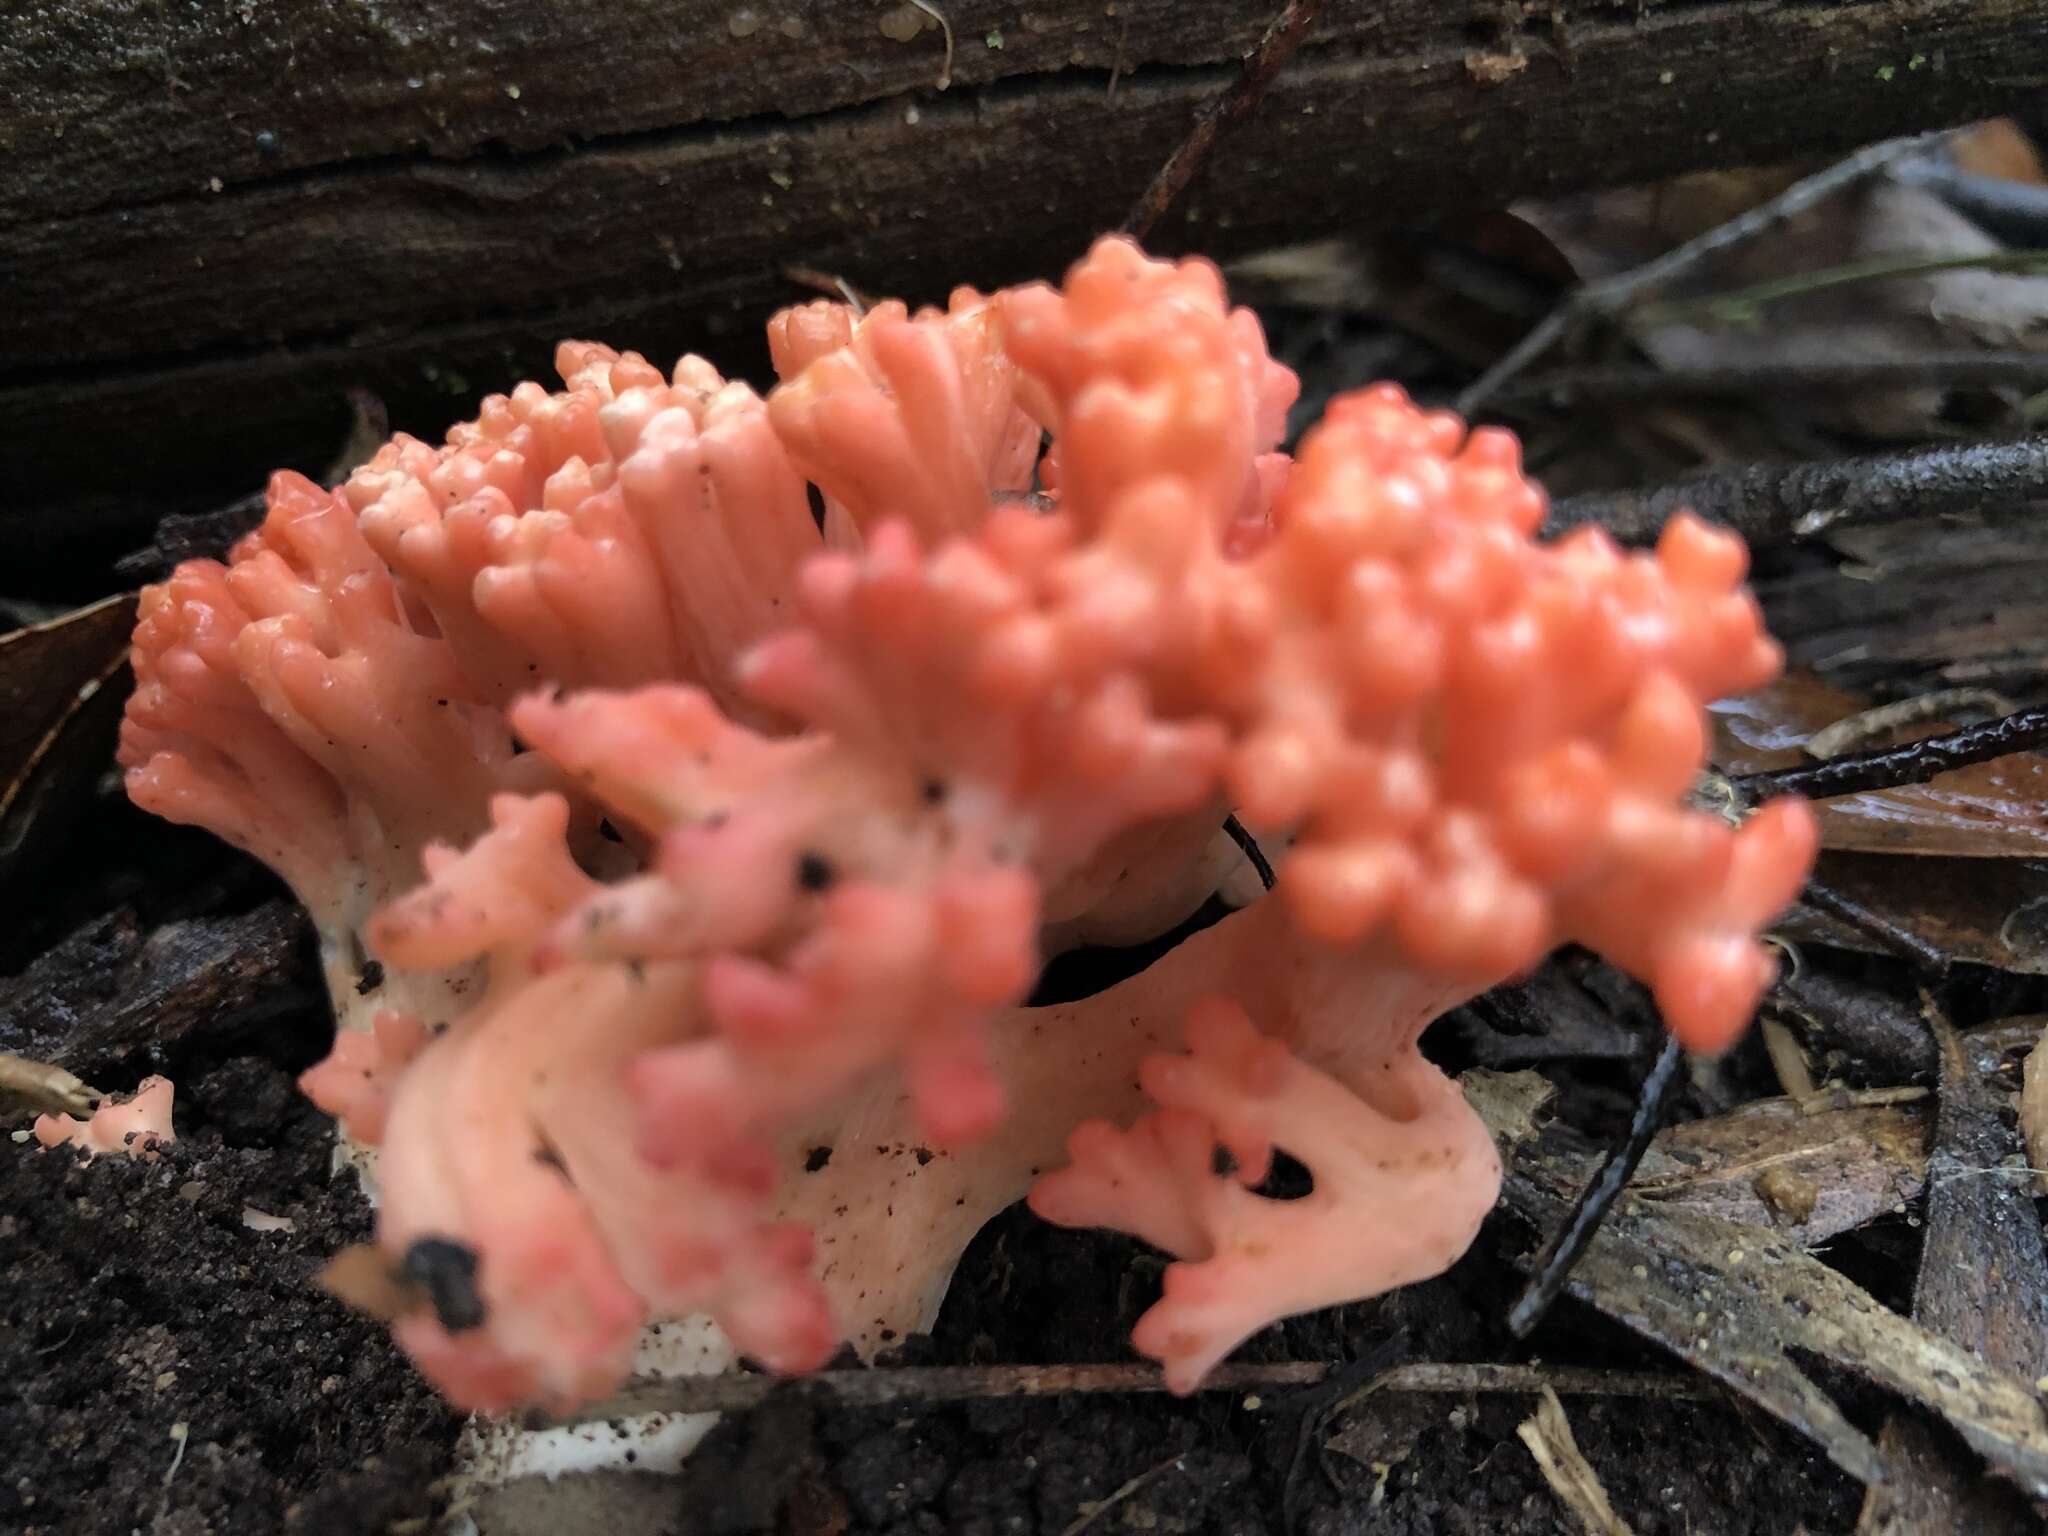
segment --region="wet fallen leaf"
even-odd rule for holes
[[[97,788],[102,770],[110,763],[120,712],[132,685],[125,655],[134,619],[134,594],[121,594],[49,621],[0,637],[0,915],[35,887],[31,876],[58,847]]]
[[[2025,975],[2048,975],[2048,867],[2030,860],[1914,858],[1909,863],[1880,854],[1825,853],[1816,866],[1815,881],[1911,939],[1943,962],[1981,964]],[[1838,917],[1801,904],[1777,925],[1776,932],[1796,942],[1814,942],[1871,953],[1897,952],[1870,928],[1855,926]]]
[[[2026,752],[1942,774],[1928,784],[1834,798],[1817,804],[1824,847],[1835,850],[1971,858],[2048,858],[2048,758]],[[1725,772],[1742,773],[1796,766],[1815,760],[1803,749],[1821,732],[1864,713],[1864,703],[1804,673],[1793,672],[1762,690],[1712,706],[1715,763]],[[1935,716],[1894,731],[1878,731],[1847,751],[1874,750],[1956,728],[1957,720]]]

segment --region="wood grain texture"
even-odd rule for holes
[[[315,6],[161,6],[130,0],[46,0],[0,39],[0,285],[0,537],[49,548],[99,544],[133,529],[136,461],[146,458],[154,499],[232,490],[279,463],[313,464],[333,449],[351,384],[383,395],[398,426],[434,431],[481,393],[544,369],[555,338],[592,334],[663,357],[691,347],[757,367],[752,333],[769,308],[803,296],[780,273],[792,260],[914,298],[1057,271],[1124,212],[1269,17],[1251,0],[1041,0],[1027,7],[947,3],[957,42],[952,88],[936,92],[943,42],[931,27],[894,41],[918,13],[862,0],[550,4],[543,0],[364,0]],[[1332,3],[1323,27],[1154,241],[1226,255],[1267,243],[1708,164],[1816,151],[1998,110],[2048,74],[2045,0],[1565,0],[1538,8],[1431,0]]]
[[[545,0],[345,0],[300,4],[163,5],[157,0],[59,0],[29,6],[0,33],[0,98],[12,103],[0,142],[0,211],[68,212],[263,180],[296,171],[395,156],[465,157],[487,147],[523,153],[641,132],[760,118],[800,118],[936,86],[946,59],[939,22],[900,0],[608,0],[600,6]],[[1028,5],[940,0],[956,36],[950,84],[963,90],[1070,71],[1097,76],[1235,61],[1255,43],[1276,8],[1262,0],[1039,0]],[[1317,46],[1395,57],[1449,44],[1461,51],[1512,48],[1521,35],[1550,39],[1582,23],[1683,5],[1684,0],[1557,0],[1539,7],[1460,0],[1337,0],[1317,24]]]

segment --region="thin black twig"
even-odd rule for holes
[[[1225,820],[1224,829],[1244,854],[1258,875],[1265,890],[1270,892],[1275,886],[1276,876],[1272,865],[1257,842],[1243,825],[1236,814],[1232,813]]]
[[[1577,289],[1459,397],[1456,408],[1468,417],[1565,336],[1591,317],[1616,315],[1664,285],[1702,265],[1712,257],[1755,238],[1894,163],[1926,144],[1926,135],[1888,141],[1868,147],[1785,189],[1779,194],[1641,266]]]
[[[1507,1315],[1507,1327],[1517,1337],[1527,1337],[1562,1293],[1569,1276],[1629,1180],[1663,1122],[1668,1100],[1685,1055],[1677,1040],[1668,1038],[1644,1079],[1626,1136],[1610,1153],[1595,1178],[1582,1191],[1566,1219],[1539,1254],[1530,1281]]]
[[[1652,543],[1671,516],[1685,509],[1735,530],[1754,546],[1806,538],[1836,529],[1979,511],[1983,507],[2048,497],[2048,435],[2021,439],[1913,449],[1898,453],[1816,462],[1735,466],[1655,489],[1582,495],[1561,500],[1551,510],[1546,533],[1595,522],[1624,543]]]
[[[1946,771],[2048,746],[2048,708],[2031,708],[1905,745],[1838,757],[1813,765],[1708,780],[1698,803],[1715,806],[1738,819],[1772,798],[1794,794],[1819,799],[1925,784]],[[1801,903],[1867,937],[1881,949],[1938,973],[1946,973],[1953,962],[1949,954],[1881,912],[1875,911],[1820,879],[1810,879],[1802,890]]]
[[[1323,8],[1323,0],[1289,0],[1245,61],[1238,79],[1210,106],[1203,110],[1188,137],[1158,171],[1123,222],[1123,231],[1138,239],[1145,239],[1209,157],[1221,132],[1246,120],[1256,109],[1269,86],[1311,32]]]
[[[1729,780],[1746,804],[1754,805],[1778,795],[1798,795],[1819,799],[1922,784],[1947,771],[2048,746],[2048,707],[2035,707],[1904,745],[1837,757],[1816,764],[1744,775]]]

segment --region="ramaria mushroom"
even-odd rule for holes
[[[626,1374],[645,1318],[708,1314],[738,1350],[786,1371],[926,1325],[973,1230],[1024,1191],[1049,1220],[1131,1231],[1179,1259],[1134,1340],[1184,1392],[1245,1336],[1277,1318],[1423,1279],[1457,1259],[1495,1199],[1500,1172],[1484,1128],[1416,1044],[1429,1020],[1571,940],[1647,981],[1678,1037],[1711,1052],[1738,1036],[1772,970],[1756,934],[1795,893],[1815,846],[1802,804],[1772,804],[1737,829],[1684,803],[1705,751],[1702,706],[1776,672],[1735,537],[1681,517],[1653,553],[1626,553],[1595,530],[1538,543],[1545,502],[1507,433],[1467,428],[1383,385],[1336,400],[1291,462],[1275,451],[1296,386],[1207,264],[1160,262],[1106,239],[1067,278],[921,314],[811,305],[771,332],[785,382],[765,403],[689,358],[668,379],[631,354],[565,346],[561,394],[523,385],[437,449],[399,438],[337,495],[280,480],[270,522],[228,567],[187,567],[146,597],[126,758],[139,802],[214,828],[275,864],[316,909],[331,943],[362,942],[395,974],[439,978],[435,1016],[386,1014],[305,1078],[309,1093],[382,1151],[379,1245],[393,1274],[433,1273],[395,1323],[400,1341],[456,1402],[488,1409],[599,1398]],[[1051,932],[1174,922],[1211,883],[1203,854],[1228,808],[1267,831],[1279,887],[1107,992],[1058,1008],[1025,1005]],[[1277,1150],[1307,1165],[1315,1192],[1290,1204],[1256,1192]]]

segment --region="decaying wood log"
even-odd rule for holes
[[[800,295],[780,273],[792,261],[919,297],[1056,270],[1127,209],[1276,8],[1259,0],[1039,0],[1026,7],[941,0],[952,42],[918,6],[861,0],[624,0],[598,8],[522,0],[385,0],[348,6],[162,6],[140,0],[49,0],[0,33],[0,485],[0,535],[14,548],[101,545],[145,522],[132,489],[147,474],[151,516],[167,497],[243,488],[272,463],[318,463],[339,436],[351,384],[384,396],[398,425],[432,431],[480,392],[543,369],[554,338],[590,333],[663,356],[692,346],[735,356],[767,308]],[[1154,239],[1216,253],[1542,192],[1845,145],[2004,109],[2048,74],[2045,0],[1554,0],[1547,4],[1356,0],[1328,5],[1319,30]]]

